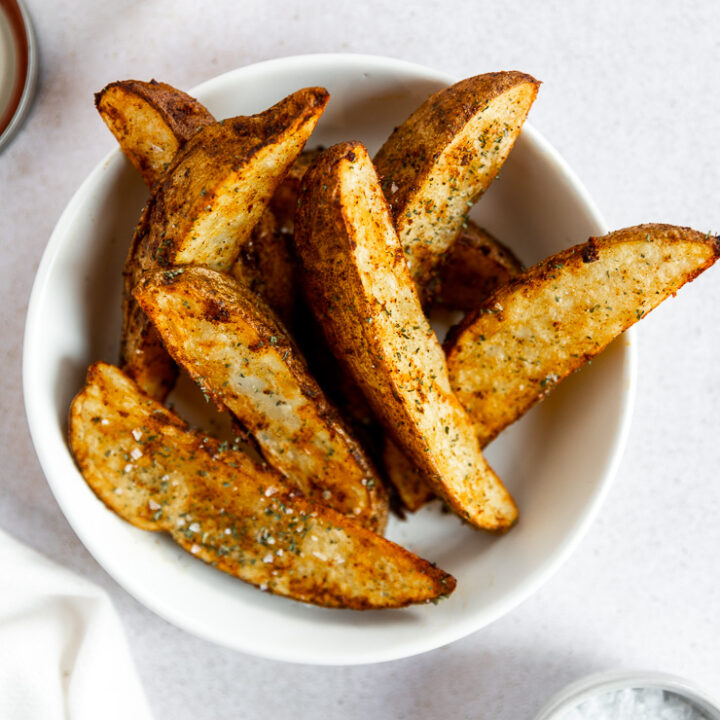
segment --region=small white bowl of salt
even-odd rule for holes
[[[541,711],[535,720],[720,720],[720,705],[705,693],[683,678],[656,672],[640,672],[612,671],[592,675],[575,682],[558,693]]]

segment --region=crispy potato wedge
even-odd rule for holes
[[[124,324],[121,345],[121,362],[125,370],[152,396],[163,399],[174,383],[175,371],[164,352],[160,341],[132,298],[132,291],[144,274],[154,268],[190,264],[204,265],[227,272],[265,209],[286,171],[300,152],[323,111],[329,95],[323,88],[306,88],[291,95],[259,115],[235,118],[208,126],[196,132],[180,151],[146,207],[135,233],[125,269],[124,306]]]
[[[454,591],[455,579],[433,565],[324,506],[312,503],[287,486],[283,476],[257,465],[243,453],[226,449],[215,440],[189,431],[182,420],[140,391],[137,385],[115,367],[100,362],[89,369],[87,383],[74,400],[70,412],[69,439],[73,455],[87,483],[108,508],[141,529],[167,532],[184,549],[221,570],[265,590],[304,602],[328,607],[360,609],[387,608],[434,601]]]
[[[116,138],[124,153],[141,174],[147,185],[152,188],[162,177],[172,162],[178,150],[198,130],[216,121],[202,104],[187,94],[169,85],[152,80],[148,82],[128,80],[111,83],[95,95],[96,107],[103,120]]]
[[[308,371],[304,360],[286,331],[259,297],[226,275],[203,267],[189,267],[156,273],[136,289],[136,297],[141,307],[157,329],[171,355],[221,408],[228,408],[254,436],[266,460],[299,488],[311,501],[320,502],[354,518],[374,531],[382,531],[385,525],[388,507],[386,492],[374,468]]]
[[[403,508],[411,512],[416,512],[435,497],[432,487],[425,479],[422,473],[390,437],[386,437],[383,449],[383,466],[389,480],[396,491]]]
[[[686,228],[654,224],[623,229],[565,250],[540,263],[502,287],[449,334],[445,347],[452,388],[473,420],[478,439],[483,446],[545,396],[564,378],[602,351],[612,340],[716,261],[720,252],[718,239]]]
[[[506,247],[485,230],[471,221],[467,221],[466,225],[442,258],[436,279],[437,287],[432,293],[432,304],[442,306],[452,310],[467,311],[475,309],[495,290],[523,271],[523,265],[510,249]]]
[[[296,248],[303,267],[303,282],[312,306],[337,357],[349,368],[384,426],[429,479],[435,489],[459,515],[476,526],[499,531],[509,528],[517,517],[514,502],[482,456],[469,419],[451,391],[442,349],[425,317],[374,168],[364,146],[357,142],[339,144],[322,153],[304,177],[295,227]]]
[[[539,83],[531,76],[518,72],[498,72],[471,77],[433,95],[396,129],[377,154],[374,161],[387,199],[390,204],[396,229],[413,277],[423,298],[425,291],[441,258],[459,234],[469,209],[489,186],[509,154],[538,91]]]
[[[259,115],[225,120],[205,128],[194,135],[177,157],[151,210],[152,220],[161,230],[152,233],[143,245],[147,252],[143,257],[162,265],[179,264],[202,264],[220,271],[229,270],[243,241],[248,237],[287,171],[298,156],[327,104],[329,94],[322,88],[305,88],[294,93]]]

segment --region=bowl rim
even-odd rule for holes
[[[620,416],[602,478],[570,534],[534,572],[531,578],[517,585],[506,597],[487,610],[429,633],[418,633],[416,639],[397,645],[358,652],[338,647],[333,654],[304,647],[302,652],[290,647],[282,651],[264,648],[217,630],[210,632],[185,613],[163,603],[107,560],[85,525],[76,518],[74,508],[65,499],[53,471],[53,460],[42,438],[43,409],[41,399],[34,389],[30,369],[33,347],[39,332],[40,305],[54,265],[62,249],[64,235],[78,207],[108,165],[123,154],[116,146],[101,159],[76,189],[56,224],[45,249],[33,283],[25,323],[22,370],[25,411],[33,445],[47,482],[66,519],[81,542],[103,569],[127,592],[142,604],[167,621],[197,636],[229,648],[269,659],[296,663],[326,665],[356,665],[383,662],[414,656],[449,644],[487,626],[520,605],[554,575],[583,539],[608,494],[627,443],[635,401],[637,378],[637,352],[634,327],[625,332],[623,345],[625,374]],[[311,68],[329,64],[349,69],[356,68],[401,71],[406,77],[443,82],[448,85],[457,82],[452,76],[419,64],[384,56],[347,53],[321,53],[280,57],[233,69],[209,79],[189,90],[192,96],[207,94],[230,79],[247,78],[270,71],[275,67]],[[551,170],[571,186],[579,201],[597,226],[607,233],[607,224],[586,188],[557,150],[528,122],[522,128],[523,137],[538,151]]]

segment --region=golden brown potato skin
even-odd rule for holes
[[[286,171],[301,151],[328,101],[328,92],[321,88],[306,88],[295,93],[259,115],[231,119],[208,126],[196,132],[180,151],[147,205],[135,233],[124,271],[123,332],[121,342],[121,362],[125,370],[153,397],[163,399],[175,381],[175,369],[164,354],[158,337],[148,325],[132,296],[133,289],[146,272],[158,268],[189,264],[205,265],[221,271],[228,271],[265,209]]]
[[[523,271],[523,265],[510,249],[505,246],[485,230],[470,220],[444,255],[438,269],[436,290],[430,292],[433,304],[456,310],[467,312],[476,308],[495,290]]]
[[[312,150],[305,150],[299,155],[273,196],[268,209],[256,227],[250,240],[243,248],[232,270],[234,276],[263,297],[291,331],[314,375],[325,393],[357,433],[361,433],[363,445],[375,456],[380,457],[382,447],[375,442],[379,429],[372,412],[360,389],[350,375],[336,360],[326,342],[322,330],[299,292],[299,275],[294,250],[294,222],[301,182],[306,171],[322,150],[317,148]]]
[[[388,504],[386,492],[374,468],[314,379],[290,337],[261,298],[226,275],[201,267],[187,267],[157,272],[136,288],[136,300],[158,331],[174,360],[200,384],[205,394],[223,408],[228,408],[253,435],[265,459],[312,501],[325,504],[352,517],[374,531],[383,532],[387,518]]]
[[[541,262],[499,289],[478,309],[470,313],[448,336],[445,346],[452,388],[473,420],[478,439],[483,446],[545,396],[564,378],[602,351],[613,339],[717,260],[720,250],[717,238],[685,228],[659,224],[647,224],[620,230],[565,250]]]
[[[527,74],[512,71],[491,73],[465,79],[433,95],[396,129],[377,154],[374,161],[387,199],[392,209],[394,223],[411,271],[422,297],[442,256],[458,235],[471,207],[494,179],[513,146],[537,93],[539,82]]]
[[[152,80],[148,82],[133,80],[112,82],[95,95],[96,108],[131,163],[138,169],[147,185],[152,188],[162,177],[172,162],[179,148],[198,130],[215,122],[210,112],[194,98],[170,85]]]
[[[342,143],[322,153],[304,177],[295,227],[296,250],[302,263],[304,288],[334,353],[345,364],[363,390],[378,418],[452,508],[475,526],[495,530],[506,530],[514,521],[517,513],[514,502],[481,455],[470,421],[450,390],[443,352],[424,315],[374,169],[367,152],[360,143]]]
[[[144,394],[118,369],[100,362],[90,367],[86,384],[70,408],[69,439],[74,458],[90,487],[108,508],[141,529],[168,532],[180,546],[202,560],[259,588],[300,601],[333,608],[369,609],[398,607],[434,601],[454,591],[455,579],[433,565],[327,508],[312,503],[287,486],[283,476],[255,464],[248,456],[210,438],[190,431],[181,419]]]

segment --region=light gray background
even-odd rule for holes
[[[571,559],[543,589],[506,617],[461,642],[415,658],[375,666],[336,668],[302,667],[257,659],[216,647],[176,629],[140,606],[110,579],[81,546],[53,499],[35,457],[25,424],[21,388],[21,339],[31,283],[52,228],[78,184],[115,143],[92,107],[92,93],[114,79],[156,77],[185,89],[226,70],[276,56],[328,51],[384,54],[426,64],[460,77],[500,69],[522,69],[544,81],[530,120],[571,163],[613,228],[657,220],[720,232],[720,6],[717,2],[532,2],[414,2],[410,4],[336,0],[332,2],[151,0],[108,3],[28,0],[40,43],[41,71],[38,96],[27,125],[0,157],[0,313],[3,341],[0,345],[0,454],[1,466],[0,525],[18,538],[108,588],[121,614],[149,699],[158,718],[438,718],[530,719],[555,690],[586,673],[617,666],[678,672],[720,694],[720,423],[718,416],[720,373],[720,269],[714,268],[639,324],[640,373],[636,409],[627,451],[602,514]]]

